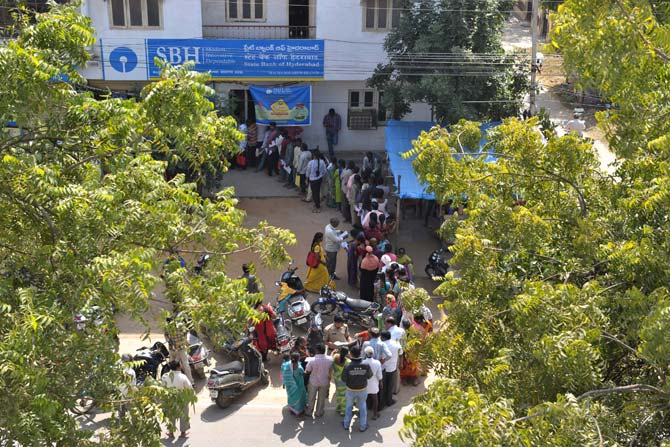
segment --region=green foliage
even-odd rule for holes
[[[36,15],[31,23],[23,22],[19,36],[0,47],[0,122],[15,121],[21,132],[0,129],[0,314],[0,385],[4,390],[0,414],[0,443],[27,446],[61,445],[159,446],[160,424],[193,396],[177,396],[157,383],[149,383],[128,396],[129,415],[95,440],[89,428],[82,428],[68,411],[81,391],[96,398],[102,409],[117,410],[121,402],[119,389],[122,379],[117,351],[115,313],[122,312],[141,322],[164,269],[167,295],[194,323],[213,328],[227,327],[237,332],[254,313],[250,308],[256,297],[247,295],[243,282],[226,275],[226,262],[233,252],[258,252],[264,264],[275,267],[287,260],[286,245],[296,242],[293,234],[263,222],[254,227],[245,226],[232,189],[221,190],[215,200],[201,199],[196,186],[180,174],[167,182],[164,177],[167,163],[160,158],[187,164],[199,183],[206,166],[226,171],[225,156],[236,152],[239,135],[233,119],[218,116],[209,100],[208,75],[190,72],[187,67],[163,67],[162,80],[143,89],[140,101],[113,99],[96,100],[89,94],[76,91],[70,84],[52,81],[59,73],[80,81],[76,68],[84,65],[89,56],[84,48],[94,42],[90,21],[77,13],[76,5],[54,7],[50,13]],[[165,270],[164,261],[179,252],[192,265],[198,253],[211,253],[206,275],[196,276],[172,262]],[[98,305],[103,315],[103,326],[88,325],[84,331],[76,331],[72,323],[75,312]]]
[[[443,308],[446,318],[439,331],[427,339],[419,358],[433,368],[441,378],[416,400],[414,409],[406,416],[403,436],[417,446],[496,445],[658,445],[669,437],[667,372],[670,367],[667,333],[670,324],[668,215],[670,208],[666,160],[656,155],[623,160],[614,177],[600,173],[594,147],[572,135],[559,138],[549,133],[544,143],[537,117],[523,122],[510,118],[490,133],[488,150],[500,157],[496,163],[486,163],[478,151],[478,123],[460,122],[448,130],[436,127],[418,137],[411,152],[418,177],[441,202],[464,195],[468,197],[468,218],[446,217],[439,233],[451,242],[455,269],[436,290],[446,298]],[[524,202],[518,202],[519,191],[523,192]]]
[[[454,123],[463,118],[472,119],[496,119],[518,115],[523,95],[528,89],[528,69],[519,57],[505,54],[501,45],[502,28],[514,2],[510,0],[426,0],[416,1],[402,0],[400,5],[404,8],[399,27],[390,32],[384,44],[390,61],[378,66],[368,84],[384,92],[383,106],[390,110],[392,118],[399,119],[411,110],[410,102],[425,102],[433,106],[439,121],[447,124]]]

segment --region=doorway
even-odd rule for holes
[[[310,18],[310,6],[309,4],[311,0],[292,0],[289,4],[289,38],[294,39],[306,39],[310,38],[309,26]]]

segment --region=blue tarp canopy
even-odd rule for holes
[[[434,126],[435,122],[421,122],[389,120],[386,127],[386,149],[388,156],[391,170],[396,179],[400,176],[399,199],[421,199],[434,200],[434,195],[426,192],[426,188],[418,180],[411,164],[415,157],[403,158],[402,154],[412,149],[412,141],[416,139],[422,131],[426,131]],[[501,122],[491,122],[482,124],[481,128],[483,135],[480,144],[480,151],[487,142],[485,136],[489,129],[498,126]],[[497,160],[495,156],[489,154],[485,161],[492,162]]]

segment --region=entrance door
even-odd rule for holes
[[[289,4],[289,38],[296,39],[306,39],[310,37],[309,32],[309,19],[310,11],[309,4],[310,0],[291,0]]]

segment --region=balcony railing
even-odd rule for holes
[[[286,26],[264,25],[203,25],[203,37],[217,39],[312,39],[316,37],[316,26]]]

